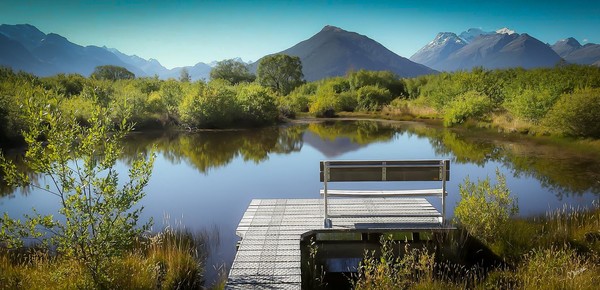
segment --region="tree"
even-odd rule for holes
[[[90,77],[100,80],[109,80],[114,81],[124,79],[135,79],[135,74],[126,69],[127,68],[111,65],[105,65],[103,66],[97,66],[94,70]]]
[[[255,79],[255,75],[251,74],[246,64],[240,62],[233,59],[226,59],[228,60],[219,61],[216,66],[212,69],[210,73],[210,77],[212,80],[219,79],[223,79],[234,85],[243,82],[253,82]]]
[[[295,88],[304,83],[303,79],[302,66],[300,58],[296,56],[291,56],[283,54],[269,55],[261,59],[258,65],[257,76],[258,81],[261,85],[272,88],[275,91],[282,95],[287,95]]]
[[[24,158],[27,165],[32,171],[45,177],[51,183],[44,187],[30,181],[27,174],[18,171],[15,165],[0,154],[0,167],[8,184],[35,187],[54,196],[60,204],[59,211],[61,218],[56,219],[51,215],[43,216],[34,210],[33,214],[24,216],[23,220],[10,218],[6,213],[0,220],[0,244],[5,244],[11,247],[22,247],[25,239],[35,239],[52,248],[56,248],[61,257],[73,259],[85,267],[98,288],[110,288],[111,279],[107,270],[112,259],[121,255],[132,246],[136,238],[149,227],[150,222],[139,225],[138,221],[143,208],[133,208],[144,196],[143,189],[149,180],[154,159],[153,152],[147,160],[142,155],[131,163],[128,182],[120,180],[115,166],[121,151],[120,141],[132,128],[125,119],[115,127],[110,120],[108,110],[96,105],[87,127],[81,126],[72,115],[65,114],[58,109],[58,102],[55,96],[42,95],[24,99],[24,111],[28,125],[23,134],[28,146]]]
[[[189,82],[191,81],[191,77],[189,73],[189,70],[185,67],[180,70],[180,75],[179,80],[182,82]]]

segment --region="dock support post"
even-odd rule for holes
[[[442,160],[442,187],[442,211],[441,224],[444,225],[446,221],[446,201],[445,203],[446,195],[446,190],[447,170],[447,164],[446,160]]]
[[[324,199],[324,228],[331,228],[332,226],[332,222],[328,215],[328,199],[327,186],[327,182],[329,179],[329,162],[325,160],[324,165],[324,176],[323,180],[324,188],[324,195],[323,193]]]

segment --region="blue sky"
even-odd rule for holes
[[[315,34],[326,25],[333,25],[368,36],[401,56],[409,57],[441,31],[460,32],[472,27],[491,30],[508,27],[519,33],[527,33],[545,42],[553,43],[561,39],[572,36],[582,43],[589,42],[600,43],[600,1],[512,1],[414,1],[203,1],[179,0],[163,1],[141,0],[84,1],[46,0],[0,0],[0,24],[32,24],[45,33],[54,32],[66,37],[71,41],[83,45],[103,45],[116,48],[127,54],[135,54],[144,58],[155,58],[168,68],[236,57],[254,61],[267,54],[281,51]]]

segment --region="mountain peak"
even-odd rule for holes
[[[506,34],[510,35],[515,34],[515,31],[505,27],[497,30],[496,29],[496,33],[501,34]]]
[[[574,38],[572,37],[568,37],[570,38],[563,39],[556,42],[555,45],[567,45],[573,47],[579,47],[583,46]]]
[[[441,32],[436,35],[436,36],[433,41],[428,44],[431,45],[440,45],[450,41],[454,42],[458,44],[466,44],[466,42],[453,32]]]
[[[479,28],[470,28],[466,31],[464,31],[460,33],[459,37],[465,41],[466,43],[470,43],[471,42],[478,37],[482,35],[494,34],[493,33],[495,32],[491,32],[485,31]]]
[[[344,32],[346,31],[338,27],[330,25],[326,25],[321,31],[322,32]]]

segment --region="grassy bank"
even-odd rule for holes
[[[202,285],[206,253],[204,247],[206,242],[202,235],[183,230],[175,230],[168,228],[159,233],[139,238],[136,242],[134,248],[126,252],[121,256],[113,259],[108,268],[108,275],[112,278],[107,288],[114,289],[200,289]],[[27,248],[19,251],[0,249],[0,289],[99,289],[81,262],[74,259],[70,259],[51,253],[47,250],[32,248]]]
[[[492,186],[486,180],[475,183],[466,182],[461,187],[461,199],[455,212],[457,225],[462,233],[456,236],[469,235],[480,241],[496,256],[502,261],[501,265],[489,266],[467,266],[443,259],[438,251],[429,248],[406,250],[404,256],[393,256],[390,248],[401,247],[402,243],[382,239],[382,256],[367,255],[361,265],[357,279],[354,283],[354,289],[532,289],[596,289],[600,279],[600,203],[594,202],[588,209],[566,207],[561,210],[550,212],[543,216],[525,218],[509,217],[514,211],[509,193],[500,175],[498,182]],[[461,244],[460,238],[455,242]]]

